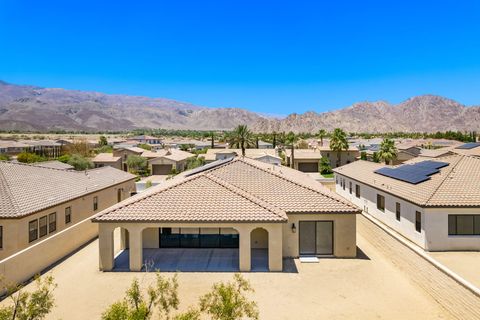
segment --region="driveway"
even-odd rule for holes
[[[173,272],[177,271],[184,272],[234,272],[239,271],[239,254],[238,249],[216,248],[162,248],[158,249],[143,249],[143,259],[145,262],[144,270],[149,271],[159,270],[163,272]],[[268,271],[268,257],[267,250],[257,249],[252,249],[252,271]],[[124,250],[115,257],[115,266],[114,271],[128,271],[129,267],[129,250]]]

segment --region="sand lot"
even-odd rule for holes
[[[413,283],[399,270],[385,259],[365,240],[359,235],[358,246],[364,253],[359,259],[322,259],[317,264],[305,264],[294,261],[297,273],[288,272],[280,273],[244,273],[245,277],[250,280],[256,291],[252,296],[259,306],[261,319],[450,319],[449,314],[420,288]],[[52,269],[58,287],[55,291],[56,307],[48,319],[98,319],[106,306],[121,298],[134,277],[140,278],[141,282],[147,284],[155,277],[153,273],[114,272],[104,273],[98,271],[98,241],[94,241]],[[232,279],[232,273],[180,273],[179,277],[181,309],[187,309],[189,305],[196,304],[199,296],[208,291],[214,282]],[[173,273],[164,273],[169,277]],[[31,283],[27,289],[33,288]]]
[[[432,257],[457,274],[477,287],[480,288],[480,252],[467,252],[428,252]]]

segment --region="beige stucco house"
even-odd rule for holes
[[[128,252],[129,270],[140,271],[146,264],[145,254],[156,257],[151,251],[160,252],[171,248],[197,250],[204,248],[214,248],[230,253],[236,264],[235,269],[243,271],[250,271],[255,260],[264,258],[270,271],[282,271],[284,257],[317,256],[356,257],[356,215],[360,210],[303,173],[281,166],[274,166],[247,158],[237,157],[215,162],[199,168],[182,173],[164,184],[153,187],[97,214],[91,221],[98,223],[100,267],[104,272],[117,268],[114,256],[114,230],[121,229],[123,247]]]
[[[333,151],[327,146],[320,146],[313,149],[294,149],[292,157],[292,150],[290,149],[285,150],[287,165],[297,170],[304,172],[319,172],[319,162],[322,157],[328,158],[332,168],[336,167],[338,156],[340,153],[340,166],[353,162],[360,156],[360,151],[355,147],[351,147],[350,149],[341,151]]]
[[[245,149],[245,157],[267,163],[276,164],[281,165],[281,159],[278,154],[278,149],[271,149],[265,148],[261,149],[253,148]],[[198,156],[204,158],[206,163],[210,163],[218,160],[222,160],[236,157],[237,156],[242,156],[242,149],[237,149],[224,148],[220,149],[208,149],[206,153]]]
[[[384,164],[375,163],[361,160],[335,169],[336,191],[347,200],[352,202],[383,223],[422,248],[429,251],[466,250],[480,250],[480,157],[463,155],[448,155],[443,157],[428,159],[420,157],[411,160],[400,166],[388,166],[387,175],[394,171],[394,176],[386,176],[375,171],[387,168]],[[417,170],[418,166],[433,165],[425,176]]]
[[[121,170],[123,170],[122,160],[122,156],[114,156],[113,153],[99,153],[99,154],[95,156],[92,160],[93,163],[95,168],[98,168],[108,166]]]
[[[7,282],[22,282],[75,250],[98,234],[96,226],[90,222],[89,217],[130,196],[135,190],[134,175],[109,167],[79,172],[1,161],[0,166],[0,274],[5,276]]]
[[[166,175],[170,174],[174,171],[179,172],[186,170],[187,160],[188,159],[196,156],[191,153],[177,149],[163,149],[156,152],[144,152],[142,156],[149,156],[148,164],[150,171],[152,175]]]

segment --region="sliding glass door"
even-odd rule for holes
[[[299,221],[299,247],[300,255],[333,255],[333,221]]]

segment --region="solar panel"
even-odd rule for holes
[[[215,161],[197,168],[193,169],[184,175],[187,177],[197,174],[224,164],[229,162],[233,160],[233,157],[225,159]]]
[[[466,143],[455,148],[458,149],[472,149],[480,146],[480,143],[476,142],[472,142],[470,143]]]
[[[398,180],[407,182],[413,184],[417,184],[424,181],[429,180],[431,175],[439,172],[439,169],[449,165],[449,163],[444,162],[440,162],[428,160],[412,164],[408,164],[397,167],[396,168],[384,167],[376,170],[375,173],[392,178]]]

